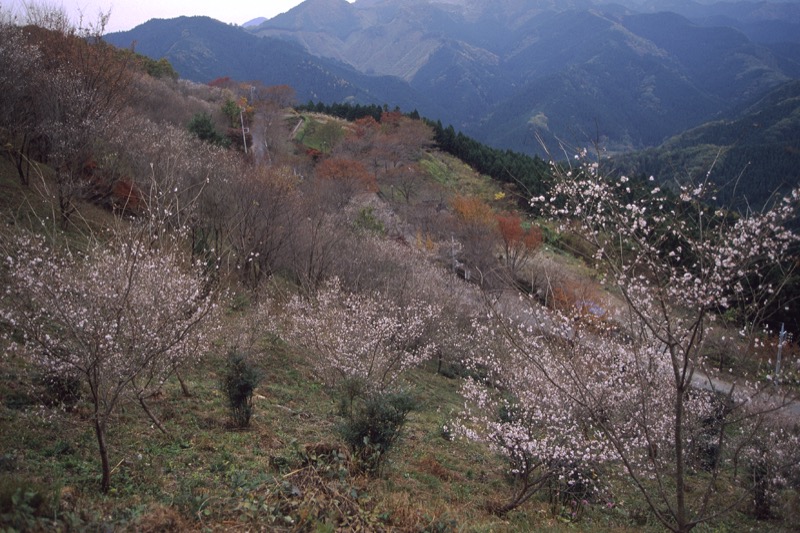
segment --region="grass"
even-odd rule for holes
[[[71,410],[41,405],[41,389],[34,372],[10,350],[7,340],[0,336],[4,355],[0,362],[0,527],[21,530],[89,530],[168,531],[193,530],[220,531],[335,531],[339,530],[461,532],[548,531],[656,531],[660,530],[639,496],[628,485],[614,485],[614,506],[593,505],[576,521],[568,509],[552,507],[545,497],[536,497],[504,517],[490,513],[489,505],[509,498],[512,492],[503,461],[482,444],[461,440],[449,441],[441,426],[463,407],[458,381],[436,374],[433,362],[410,373],[406,385],[419,401],[419,408],[411,413],[402,438],[376,479],[358,474],[337,434],[336,399],[315,377],[305,354],[290,349],[279,337],[265,333],[259,345],[261,354],[257,361],[267,374],[256,392],[250,429],[238,431],[229,427],[227,406],[217,384],[224,365],[225,339],[220,339],[218,353],[209,353],[200,366],[187,370],[185,377],[193,396],[185,398],[178,383],[170,380],[151,405],[171,434],[162,435],[132,401],[118,410],[107,431],[113,471],[111,492],[99,494],[100,467],[88,406],[80,402]],[[422,161],[429,174],[444,187],[492,200],[499,189],[458,161],[438,153]],[[11,211],[24,204],[37,215],[24,220],[45,220],[50,208],[31,191],[18,186],[6,160],[0,159],[0,182],[7,191],[1,206],[9,221],[20,221]],[[790,522],[758,522],[738,511],[712,526],[702,526],[698,531],[790,530]],[[87,204],[69,234],[77,243],[87,231],[111,223],[109,214]],[[241,297],[227,315],[232,325],[250,309],[249,298]],[[566,261],[558,254],[551,254],[553,260]]]
[[[313,114],[302,114],[303,123],[304,122],[294,139],[307,147],[323,153],[328,153],[343,136],[348,123],[346,121],[325,115]]]
[[[302,355],[289,350],[272,340],[260,360],[268,375],[256,393],[254,414],[249,431],[233,431],[227,423],[227,409],[217,386],[217,375],[224,365],[222,355],[210,354],[203,366],[186,376],[193,397],[184,397],[178,384],[169,381],[162,396],[152,403],[171,435],[159,433],[133,403],[120,410],[109,429],[108,439],[113,470],[111,493],[99,494],[99,464],[87,409],[80,403],[72,412],[37,406],[31,383],[23,383],[23,393],[13,387],[21,382],[12,356],[0,379],[0,445],[6,477],[19,480],[42,500],[43,517],[33,512],[26,518],[45,528],[73,523],[81,528],[111,527],[132,530],[161,525],[216,530],[260,528],[323,531],[342,526],[405,531],[512,531],[542,514],[541,506],[500,518],[488,512],[485,503],[508,491],[500,461],[483,446],[463,441],[448,441],[440,426],[461,405],[457,382],[434,374],[428,367],[415,371],[407,384],[422,401],[419,410],[412,413],[403,436],[377,480],[355,473],[345,448],[336,435],[335,401],[311,376]],[[8,401],[22,394],[30,394],[28,405]]]
[[[430,177],[440,185],[449,190],[465,196],[476,196],[489,203],[495,203],[496,195],[503,191],[498,183],[486,176],[480,174],[457,158],[441,152],[427,154],[421,159],[420,164]]]
[[[33,494],[29,511],[16,509],[32,528],[75,527],[82,529],[110,528],[133,531],[167,529],[309,531],[362,530],[503,532],[508,531],[658,531],[636,494],[619,491],[617,508],[592,507],[576,522],[565,509],[553,512],[545,498],[535,498],[519,509],[501,517],[488,512],[488,504],[506,499],[511,493],[502,461],[484,446],[463,440],[449,441],[442,432],[442,423],[462,406],[458,382],[433,373],[433,364],[413,371],[406,384],[421,401],[418,411],[412,412],[403,437],[376,479],[357,474],[336,432],[335,400],[312,376],[304,358],[272,337],[264,339],[265,350],[259,360],[268,375],[256,393],[253,419],[247,431],[230,430],[227,410],[217,384],[224,361],[223,354],[209,354],[203,365],[186,376],[193,397],[184,397],[178,384],[169,381],[162,396],[152,403],[171,435],[160,434],[133,403],[119,412],[108,432],[113,468],[111,493],[99,495],[99,467],[95,443],[85,406],[68,412],[37,406],[34,398],[25,406],[8,402],[13,385],[21,382],[12,356],[0,379],[0,442],[6,487],[10,478]],[[711,531],[735,531],[743,525],[764,525],[737,514]]]

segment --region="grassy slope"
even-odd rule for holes
[[[442,424],[462,406],[458,381],[435,374],[432,368],[420,368],[410,376],[408,385],[422,402],[419,410],[412,413],[405,435],[377,480],[351,473],[348,457],[336,434],[335,400],[314,377],[304,355],[290,350],[279,338],[265,331],[260,360],[268,375],[256,395],[255,414],[250,430],[236,432],[228,427],[226,407],[217,386],[223,353],[210,353],[201,367],[191,369],[185,377],[193,396],[184,398],[177,383],[169,382],[153,406],[171,434],[160,434],[135,404],[119,410],[108,434],[113,469],[111,494],[98,495],[99,463],[87,409],[80,404],[72,412],[38,405],[35,375],[11,352],[6,352],[0,367],[0,506],[7,504],[16,488],[28,489],[27,506],[0,507],[0,525],[11,525],[10,519],[19,519],[18,529],[52,529],[54,520],[79,530],[109,527],[140,531],[187,530],[242,530],[331,531],[337,530],[458,531],[631,531],[656,530],[635,495],[618,490],[619,507],[593,508],[578,522],[570,522],[569,512],[552,514],[545,498],[535,499],[503,518],[487,512],[487,503],[505,499],[512,493],[500,460],[485,447],[465,441],[450,442],[442,432]],[[448,189],[479,193],[491,199],[496,191],[467,168],[450,159],[436,155],[425,163],[434,179]],[[48,208],[33,191],[18,188],[10,167],[0,159],[0,179],[5,192],[2,207],[5,222],[21,217],[10,213],[19,206],[46,215]],[[90,206],[82,207],[90,225],[96,227],[112,223],[109,215]],[[762,525],[736,514],[719,531]],[[249,311],[245,297],[241,308],[226,315],[232,326]]]

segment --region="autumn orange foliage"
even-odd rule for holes
[[[378,189],[375,176],[368,171],[361,162],[352,159],[332,158],[328,158],[319,163],[316,170],[316,174],[320,178],[333,181],[346,182],[351,182],[356,184],[365,191],[370,192],[376,192]]]
[[[464,221],[468,223],[475,223],[490,226],[494,225],[494,215],[490,206],[478,197],[472,196],[457,195],[451,200],[451,205],[456,215]]]
[[[514,248],[521,246],[530,251],[539,247],[543,241],[543,236],[542,232],[538,227],[532,226],[526,230],[523,226],[521,216],[513,214],[498,214],[496,219],[501,236],[508,252],[510,248]]]

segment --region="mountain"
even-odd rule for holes
[[[601,5],[587,0],[501,0],[490,3],[479,0],[360,0],[352,4],[343,0],[310,0],[251,29],[255,35],[279,38],[299,45],[315,56],[336,59],[364,73],[397,76],[431,99],[445,114],[436,117],[491,145],[528,152],[542,152],[538,139],[544,140],[549,150],[558,150],[561,143],[580,144],[599,140],[614,152],[655,145],[689,127],[696,126],[784,82],[800,76],[800,43],[777,38],[757,42],[738,26],[765,21],[789,26],[800,22],[799,4],[748,3],[703,5],[683,0],[672,0],[678,12],[659,11],[655,2]]]
[[[154,19],[129,31],[109,34],[103,37],[110,43],[123,48],[134,46],[137,52],[151,57],[168,59],[181,77],[198,82],[207,82],[219,77],[228,76],[236,80],[259,80],[268,85],[288,84],[294,88],[301,103],[310,100],[331,102],[348,101],[380,105],[389,104],[410,110],[422,105],[428,113],[437,114],[437,106],[400,79],[387,76],[372,76],[361,73],[349,66],[333,60],[313,56],[299,46],[282,40],[257,37],[237,26],[226,24],[207,17],[180,17],[173,19]]]
[[[491,146],[529,153],[562,153],[562,146],[600,142],[608,152],[625,152],[658,145],[685,130],[719,118],[787,81],[800,78],[800,41],[780,38],[758,42],[741,27],[758,21],[791,25],[800,23],[799,3],[699,3],[688,0],[669,0],[675,11],[658,10],[656,2],[625,0],[620,4],[602,4],[584,0],[379,0],[307,0],[289,11],[247,29],[197,17],[151,21],[130,31],[108,36],[110,42],[124,47],[136,40],[137,51],[156,58],[167,57],[182,77],[203,82],[221,76],[294,86],[300,101],[351,102],[396,106],[442,121]]]
[[[703,3],[687,0],[647,0],[643,2],[632,2],[630,0],[626,3],[641,13],[670,11],[681,15],[695,23],[704,26],[724,26],[738,29],[755,42],[764,43],[795,42],[800,44],[800,1],[767,2],[763,1],[753,2],[742,1],[738,2],[707,2]]]
[[[265,17],[258,17],[256,18],[248,21],[242,24],[242,27],[254,27],[259,25],[263,23],[267,20]]]
[[[658,147],[614,158],[613,163],[619,171],[634,174],[653,175],[666,184],[684,183],[690,180],[701,181],[708,177],[720,190],[718,197],[721,204],[732,204],[739,209],[752,208],[759,209],[775,195],[784,196],[800,184],[800,81],[791,81],[733,112],[726,118],[709,122],[671,138]]]

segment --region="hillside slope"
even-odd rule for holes
[[[774,195],[783,196],[800,183],[800,91],[800,82],[794,81],[783,85],[757,100],[741,108],[727,118],[709,122],[671,138],[658,147],[614,159],[614,164],[623,171],[655,176],[664,183],[683,183],[689,180],[702,181],[707,175],[721,189],[719,197],[720,202],[742,208],[749,206],[759,209]]]

